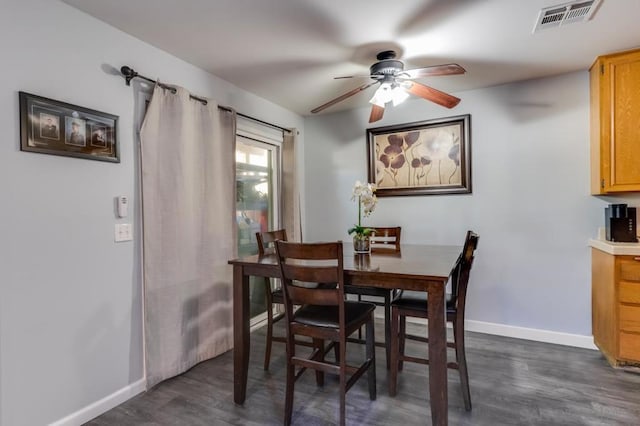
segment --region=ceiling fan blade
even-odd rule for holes
[[[398,77],[413,78],[450,75],[464,74],[466,70],[458,64],[453,63],[451,64],[446,64],[421,68],[406,70],[398,73]]]
[[[415,95],[438,104],[447,108],[452,108],[456,106],[460,101],[460,99],[456,97],[440,91],[431,87],[415,82],[411,82],[411,87],[404,89],[408,92]]]
[[[339,79],[358,78],[365,78],[380,79],[384,77],[385,76],[379,75],[374,75],[368,74],[366,75],[362,74],[363,75],[342,76],[334,77],[334,79]]]
[[[370,116],[369,121],[369,123],[372,123],[378,121],[383,118],[384,111],[384,107],[381,107],[377,105],[373,104],[372,107]]]
[[[313,113],[317,113],[327,108],[348,98],[349,97],[354,95],[366,89],[375,84],[380,83],[377,81],[372,82],[364,84],[351,91],[344,94],[316,108],[310,111]]]

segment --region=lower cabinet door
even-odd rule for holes
[[[633,333],[629,333],[622,331],[619,334],[619,357],[625,360],[632,361],[640,362],[640,334]]]

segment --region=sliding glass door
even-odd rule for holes
[[[267,143],[238,135],[236,141],[236,222],[238,229],[238,253],[241,257],[258,253],[255,233],[280,228],[279,196],[280,145],[276,143]],[[250,294],[250,310],[253,323],[263,320],[266,316],[265,289],[261,283],[263,278],[251,277]]]

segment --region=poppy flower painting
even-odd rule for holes
[[[417,195],[471,193],[470,133],[470,115],[454,117],[368,129],[369,181],[377,186],[377,196]]]

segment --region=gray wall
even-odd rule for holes
[[[304,128],[301,117],[244,91],[96,20],[58,1],[36,0],[3,0],[0,15],[0,54],[2,61],[0,84],[0,220],[0,403],[0,422],[3,426],[42,425],[56,421],[124,388],[143,377],[139,235],[136,150],[134,140],[134,93],[112,70],[126,64],[145,74],[187,87],[195,93],[216,99],[219,103],[237,107],[239,111],[283,126]],[[18,94],[20,90],[119,115],[119,133],[122,163],[117,164],[23,152],[19,150]],[[132,201],[129,222],[134,221],[135,242],[114,244],[113,238],[115,222],[113,196],[129,195]]]
[[[354,180],[367,180],[365,128],[471,113],[473,194],[468,195],[397,197],[380,198],[377,209],[367,221],[368,225],[402,225],[404,242],[424,242],[461,245],[466,229],[473,229],[480,234],[479,252],[472,274],[467,319],[495,324],[591,336],[590,299],[590,250],[587,245],[588,239],[597,235],[597,228],[603,225],[603,209],[606,200],[589,195],[589,102],[588,73],[584,71],[548,78],[458,93],[462,103],[450,111],[416,98],[386,111],[384,120],[367,126],[369,109],[306,118],[306,204],[305,239],[349,239],[346,231],[357,219],[357,206],[349,199]]]

